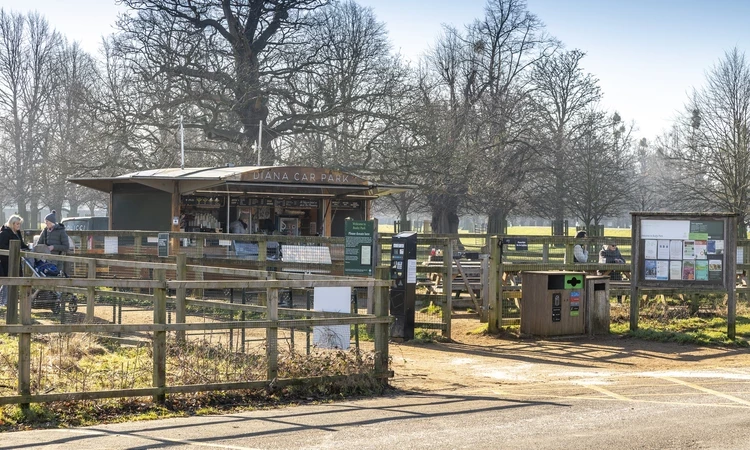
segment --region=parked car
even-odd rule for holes
[[[109,230],[109,218],[105,216],[92,216],[90,217],[69,217],[62,220],[61,222],[65,227],[67,231],[79,231],[102,230]],[[99,236],[92,240],[91,238],[87,248],[92,249],[96,246],[103,247],[103,237]],[[70,247],[72,251],[74,248],[80,250],[81,246],[81,240],[80,236],[69,236],[75,245]]]
[[[61,223],[65,226],[66,230],[71,231],[109,230],[109,218],[105,216],[97,216],[95,217],[69,217],[62,220]]]

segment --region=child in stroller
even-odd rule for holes
[[[32,292],[32,308],[50,308],[53,314],[59,314],[64,304],[67,305],[68,309],[71,313],[77,311],[77,306],[78,300],[76,295],[69,292],[57,292],[41,289],[37,289]],[[23,260],[35,277],[68,277],[68,275],[55,264],[42,258],[24,257]],[[45,245],[37,245],[32,249],[35,253],[50,254]]]

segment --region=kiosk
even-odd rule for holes
[[[140,171],[115,177],[87,178],[73,178],[68,181],[110,194],[110,230],[131,230],[205,232],[228,232],[229,224],[241,218],[246,222],[248,233],[278,234],[306,236],[344,236],[345,219],[364,220],[370,217],[371,201],[379,197],[409,190],[414,187],[371,182],[356,175],[331,169],[297,166],[226,166],[228,167],[172,168]]]

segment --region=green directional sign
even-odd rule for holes
[[[345,240],[344,275],[356,275],[373,276],[374,228],[374,221],[352,220],[345,220]]]

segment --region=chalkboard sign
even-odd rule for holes
[[[157,243],[158,255],[160,257],[169,257],[169,233],[158,233]]]

